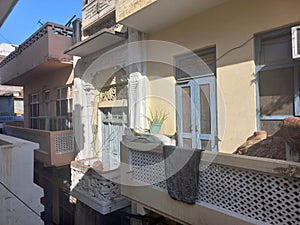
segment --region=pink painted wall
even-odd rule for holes
[[[73,75],[72,66],[71,64],[63,68],[58,69],[54,71],[45,69],[41,70],[41,74],[37,75],[32,78],[27,80],[24,84],[24,126],[28,128],[30,125],[29,115],[30,111],[30,95],[35,93],[39,93],[40,111],[40,116],[45,116],[43,93],[46,90],[50,90],[50,116],[56,116],[56,108],[57,88],[63,87],[67,85],[72,84],[73,80]],[[52,65],[47,65],[50,66]]]

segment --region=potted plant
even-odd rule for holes
[[[150,109],[150,117],[146,116],[147,121],[148,120],[150,128],[150,132],[151,134],[155,134],[159,133],[159,132],[163,123],[168,117],[168,113],[167,113],[163,110],[159,111],[155,111],[154,114]]]

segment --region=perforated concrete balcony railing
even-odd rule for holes
[[[4,83],[11,84],[22,84],[22,79],[20,79],[21,76],[28,79],[28,76],[22,76],[30,72],[30,74],[37,73],[41,73],[43,66],[49,70],[49,66],[45,67],[47,63],[51,63],[51,67],[54,69],[58,67],[71,66],[72,59],[73,58],[63,53],[72,45],[72,38],[73,32],[71,28],[56,24],[52,23],[46,23],[25,41],[14,51],[3,60],[0,64],[0,70],[1,74],[0,81],[3,85]],[[15,80],[18,79],[18,82]]]
[[[130,202],[121,195],[120,174],[119,169],[112,170],[108,171],[100,171],[92,167],[96,161],[97,163],[97,158],[87,158],[89,159],[76,160],[71,163],[71,174],[72,178],[71,195],[78,200],[104,215],[115,211],[130,205]]]
[[[168,194],[165,173],[164,158],[162,153],[163,149],[163,145],[146,144],[127,142],[123,141],[121,145],[121,160],[124,164],[121,168],[121,181],[125,184],[135,184],[131,186],[126,185],[122,186],[122,194],[126,197],[148,209],[156,212],[184,224],[240,224],[273,224],[279,225],[300,224],[300,164],[296,163],[277,160],[258,158],[208,152],[206,151],[202,153],[199,169],[199,179],[196,204],[192,205],[171,199]]]
[[[75,155],[74,146],[74,138],[73,131],[71,130],[53,131],[49,131],[33,129],[26,128],[9,125],[4,125],[4,133],[8,135],[16,137],[34,142],[39,143],[39,149],[35,149],[34,156],[35,160],[39,161],[45,164],[45,166],[61,166],[70,164],[72,160],[74,160]]]

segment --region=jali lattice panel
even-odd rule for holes
[[[199,179],[197,204],[202,205],[209,205],[217,210],[227,211],[227,213],[239,217],[239,215],[244,218],[250,218],[254,221],[259,221],[263,224],[286,225],[291,225],[300,224],[300,179],[282,177],[271,174],[265,174],[258,171],[250,170],[235,167],[221,165],[213,163],[202,171],[200,171]],[[162,154],[154,152],[146,152],[131,150],[129,152],[129,160],[132,178],[146,184],[151,185],[155,188],[160,190],[166,192],[166,188],[164,162]]]
[[[74,138],[73,134],[60,134],[55,136],[55,150],[56,154],[62,154],[72,152],[74,151]]]

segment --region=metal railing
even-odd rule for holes
[[[24,120],[23,116],[17,116],[14,115],[10,116],[0,116],[0,123],[13,122],[22,121]]]
[[[56,117],[34,117],[30,118],[31,120],[31,127],[34,129],[45,130],[52,131],[69,130],[73,129],[72,122],[72,117],[64,116],[58,116]]]

